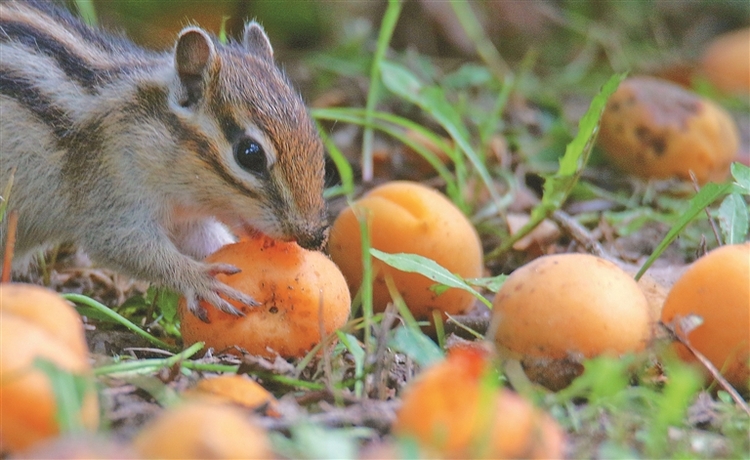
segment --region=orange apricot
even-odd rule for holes
[[[304,249],[295,243],[274,240],[263,235],[257,235],[237,243],[225,246],[207,258],[205,262],[230,264],[242,269],[240,273],[232,275],[218,274],[217,278],[228,285],[248,294],[261,304],[255,308],[232,302],[245,316],[236,316],[222,312],[206,302],[200,304],[207,310],[208,324],[187,312],[185,299],[180,300],[181,333],[186,346],[201,341],[217,350],[224,350],[236,346],[244,349],[250,353],[271,358],[277,355],[284,357],[302,357],[324,338],[346,323],[350,310],[351,299],[344,277],[334,263],[322,253]]]
[[[39,286],[12,283],[0,285],[0,421],[0,452],[16,452],[27,449],[41,441],[55,437],[61,432],[57,417],[57,404],[51,382],[43,371],[34,367],[34,361],[41,358],[74,375],[90,376],[89,355],[85,340],[82,321],[76,310],[57,294]],[[86,393],[79,415],[81,424],[86,428],[93,430],[99,425],[98,401],[94,391]]]
[[[143,427],[133,440],[134,449],[145,458],[172,459],[204,458],[221,459],[241,458],[246,459],[262,459],[273,458],[269,440],[265,430],[253,423],[248,415],[239,409],[228,405],[196,401],[184,403],[174,408],[167,409]]]
[[[468,347],[459,347],[450,350],[446,360],[426,369],[405,389],[392,433],[400,437],[414,439],[428,458],[563,458],[563,432],[553,419],[510,390],[496,387],[491,375],[491,363],[485,351],[478,348]]]
[[[687,333],[690,344],[707,357],[731,384],[744,391],[750,390],[750,311],[750,243],[723,246],[710,252],[694,262],[672,287],[665,301],[661,318],[665,324],[672,323],[678,316],[699,315],[703,323]],[[696,358],[683,345],[676,343],[675,348],[680,357],[689,362],[696,362]]]
[[[602,354],[618,355],[644,349],[651,338],[653,320],[648,301],[636,281],[612,262],[587,254],[558,254],[538,258],[514,271],[507,279],[493,300],[493,320],[497,325],[495,342],[501,352],[523,361],[525,367],[534,371],[529,377],[553,389],[564,387],[570,380],[581,372],[580,361]]]
[[[442,194],[421,184],[405,181],[394,181],[375,188],[340,213],[332,226],[329,243],[330,256],[342,270],[352,292],[356,292],[362,283],[363,273],[361,236],[358,215],[367,220],[372,247],[387,253],[408,253],[420,255],[433,260],[448,270],[465,278],[481,277],[483,266],[483,252],[477,232],[460,210]],[[433,310],[454,315],[465,313],[474,303],[473,295],[463,290],[452,288],[440,293],[431,290],[434,282],[420,274],[403,272],[388,266],[377,259],[373,259],[374,278],[373,283],[373,306],[378,311],[383,311],[392,299],[386,285],[386,277],[390,276],[415,318],[419,320],[431,320]]]

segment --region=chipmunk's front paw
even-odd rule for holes
[[[260,304],[251,297],[223,283],[215,278],[215,275],[220,273],[229,275],[239,273],[240,269],[232,265],[226,264],[212,264],[207,266],[205,271],[206,277],[206,283],[202,285],[200,289],[194,289],[190,294],[186,294],[187,306],[188,310],[204,322],[209,322],[207,312],[205,308],[201,306],[200,301],[205,301],[210,303],[220,310],[226,313],[238,316],[244,316],[244,313],[220,296],[230,299],[251,307],[259,306]]]

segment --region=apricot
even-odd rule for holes
[[[254,423],[240,410],[232,406],[205,402],[187,402],[176,407],[167,409],[143,427],[133,440],[134,449],[145,458],[172,459],[204,458],[219,459],[262,459],[273,458],[269,440],[265,431]]]
[[[710,252],[694,262],[672,287],[666,299],[662,313],[662,322],[669,324],[679,316],[697,315],[702,318],[703,323],[687,333],[689,343],[709,359],[712,363],[732,385],[741,390],[750,390],[750,371],[748,365],[750,358],[750,243],[723,246]],[[675,343],[676,351],[681,358],[689,362],[697,362],[694,356],[683,344]]]
[[[394,434],[401,437],[414,439],[429,458],[563,458],[563,432],[553,419],[513,392],[494,386],[491,380],[491,363],[485,351],[477,348],[459,347],[450,350],[447,359],[423,371],[405,390],[393,429]]]
[[[77,375],[90,376],[89,357],[81,319],[73,307],[55,293],[39,286],[12,283],[0,285],[0,421],[0,451],[17,452],[28,448],[43,440],[55,437],[60,434],[60,426],[57,420],[57,404],[51,383],[45,373],[33,366],[34,359],[41,358],[51,362],[63,370]],[[79,416],[81,424],[92,431],[98,426],[98,401],[94,391],[86,394]]]
[[[529,377],[553,389],[564,387],[584,369],[578,364],[584,359],[604,354],[619,355],[644,349],[651,337],[651,316],[649,304],[640,287],[629,275],[612,262],[587,254],[559,254],[541,257],[515,270],[507,279],[493,300],[493,320],[497,325],[495,342],[501,352],[521,360],[524,366],[534,370]]]
[[[357,214],[367,219],[372,247],[388,253],[406,253],[417,254],[433,260],[451,272],[466,278],[478,277],[482,275],[483,255],[478,233],[460,210],[441,193],[417,183],[405,181],[394,181],[375,188],[340,213],[331,229],[329,248],[332,260],[341,268],[352,292],[356,292],[362,283],[363,271],[360,228]],[[390,267],[378,260],[373,258],[374,279],[373,284],[373,305],[376,311],[383,311],[391,299],[385,280],[389,275],[417,320],[431,320],[433,310],[454,315],[465,313],[473,304],[475,299],[470,293],[453,288],[439,294],[431,290],[434,282],[420,274],[403,272]]]
[[[276,398],[257,382],[245,376],[233,374],[228,374],[210,378],[205,378],[198,381],[195,386],[183,392],[183,396],[192,399],[236,404],[247,409],[256,410],[265,409],[266,415],[278,415]]]
[[[278,355],[285,358],[302,357],[324,338],[347,323],[351,300],[345,279],[335,264],[322,253],[303,249],[297,243],[276,241],[261,234],[237,243],[225,246],[205,259],[207,263],[224,263],[234,265],[243,271],[234,275],[217,274],[219,280],[249,295],[262,304],[256,308],[233,303],[245,316],[227,314],[204,302],[202,306],[206,308],[209,322],[205,323],[187,311],[184,299],[180,300],[178,309],[181,319],[181,332],[186,346],[201,341],[217,350],[224,350],[236,346],[254,354],[272,358]]]
[[[701,73],[719,90],[729,94],[746,95],[750,94],[750,28],[744,28],[725,33],[715,38],[706,49],[701,60]]]
[[[737,127],[729,114],[713,102],[670,82],[648,77],[633,77],[625,80],[610,98],[602,115],[598,143],[611,163],[623,171],[640,177],[662,179],[674,177],[689,180],[691,170],[699,182],[722,181],[728,177],[730,165],[739,150],[739,135]]]

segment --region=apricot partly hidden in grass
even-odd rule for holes
[[[705,51],[701,60],[700,73],[721,91],[729,94],[746,95],[750,94],[750,28],[744,28],[725,33],[713,39]]]
[[[748,365],[750,358],[750,243],[723,246],[710,252],[693,263],[671,288],[662,311],[662,322],[680,327],[678,317],[685,318],[690,315],[699,315],[702,319],[702,323],[686,334],[691,345],[708,358],[711,362],[733,386],[744,391],[750,390],[750,371]],[[681,358],[689,362],[696,362],[694,355],[682,344],[676,343],[675,348]]]
[[[350,294],[343,276],[335,264],[322,253],[304,249],[295,243],[278,241],[262,235],[257,235],[237,243],[225,246],[205,259],[207,263],[221,263],[234,265],[243,271],[233,275],[218,274],[217,279],[249,295],[261,304],[256,307],[249,307],[232,301],[233,305],[243,312],[245,316],[236,316],[222,312],[206,302],[200,304],[207,310],[208,324],[187,312],[184,298],[180,300],[181,333],[186,346],[201,341],[218,351],[238,346],[252,354],[272,358],[278,355],[284,358],[302,357],[327,336],[346,323],[350,310]]]
[[[358,215],[367,220],[372,247],[387,253],[406,253],[415,254],[431,259],[451,272],[466,278],[478,277],[482,275],[483,259],[482,249],[477,232],[465,216],[454,204],[438,191],[414,182],[394,181],[376,187],[340,213],[331,228],[329,250],[333,261],[341,268],[352,292],[356,292],[362,283],[363,273],[361,236]],[[373,258],[373,269],[375,273],[373,284],[373,306],[378,311],[383,311],[391,300],[391,296],[386,285],[386,276],[392,277],[394,285],[417,320],[432,320],[432,311],[455,315],[464,313],[474,304],[474,298],[469,292],[453,288],[439,294],[431,289],[434,282],[420,274],[399,271]]]
[[[145,458],[172,459],[206,458],[217,459],[262,459],[273,458],[269,440],[264,429],[253,423],[248,415],[238,408],[223,404],[193,401],[184,403],[164,411],[143,427],[133,440],[133,445],[136,451]]]
[[[691,170],[700,184],[710,181],[722,181],[728,177],[731,162],[736,158],[739,147],[739,133],[734,121],[726,111],[713,102],[670,82],[650,77],[633,77],[625,80],[610,98],[602,116],[598,142],[608,159],[618,168],[625,172],[644,178],[666,179],[673,177],[689,180]]]
[[[34,359],[43,359],[70,373],[92,378],[82,321],[76,310],[57,294],[39,286],[23,284],[0,284],[0,421],[0,452],[17,452],[28,448],[43,440],[60,435],[60,426],[57,419],[57,404],[51,382],[43,371],[34,367]],[[94,431],[99,423],[98,400],[92,387],[85,397],[79,414],[81,426]]]
[[[191,400],[211,401],[235,404],[242,407],[256,411],[262,410],[266,415],[279,416],[277,405],[278,403],[275,397],[257,382],[245,376],[233,374],[226,374],[220,376],[201,379],[192,387],[183,392],[183,396]]]
[[[592,255],[571,253],[543,256],[515,270],[506,280],[493,300],[493,321],[497,328],[494,340],[502,354],[521,360],[530,378],[552,389],[559,389],[565,386],[584,369],[579,365],[583,359],[605,354],[618,355],[643,350],[651,338],[651,323],[648,302],[638,284],[616,264]]]
[[[450,350],[446,360],[429,367],[406,387],[393,429],[394,435],[415,440],[424,454],[430,458],[563,458],[563,432],[553,419],[513,392],[496,386],[488,353],[480,348],[459,346]]]

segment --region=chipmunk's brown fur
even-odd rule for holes
[[[146,52],[127,41],[88,27],[65,11],[41,2],[1,1],[0,6],[0,187],[7,183],[13,170],[16,174],[8,208],[20,211],[16,250],[20,266],[36,248],[66,241],[77,242],[94,261],[135,277],[166,285],[186,295],[191,312],[204,316],[198,300],[207,300],[226,312],[239,313],[218,294],[252,305],[253,300],[215,280],[215,273],[236,271],[229,265],[206,265],[198,260],[234,239],[226,227],[258,230],[276,238],[297,241],[306,248],[321,246],[326,227],[323,197],[324,164],[322,144],[301,100],[274,64],[272,49],[262,28],[254,22],[247,25],[241,43],[222,44],[198,27],[186,27],[179,35],[172,53]],[[5,226],[0,227],[0,249],[4,243]]]

